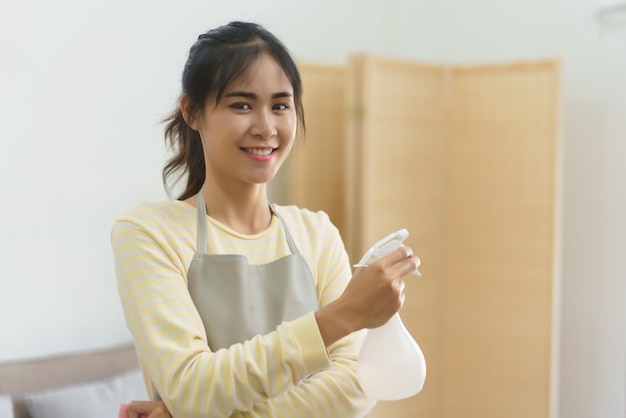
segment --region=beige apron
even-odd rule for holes
[[[207,335],[209,347],[214,351],[248,340],[257,335],[263,335],[275,330],[283,321],[290,321],[319,308],[317,293],[310,269],[304,258],[300,254],[285,223],[278,213],[270,206],[271,211],[280,221],[288,245],[292,254],[263,265],[249,265],[246,256],[235,254],[211,254],[207,252],[207,225],[205,204],[202,191],[199,192],[197,206],[198,231],[197,251],[191,263],[188,273],[188,285],[190,294],[203,322]]]

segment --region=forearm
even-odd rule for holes
[[[344,305],[339,298],[319,309],[315,314],[315,318],[322,338],[326,347],[329,347],[337,341],[349,335],[354,332],[359,330],[357,318],[351,315],[349,310],[345,309]]]
[[[347,338],[347,345],[336,349],[336,353],[332,354],[333,360],[331,366],[303,380],[299,384],[280,394],[260,404],[255,405],[253,409],[242,416],[267,417],[265,416],[286,417],[313,416],[326,417],[362,417],[373,407],[374,402],[366,398],[357,381],[356,374],[356,361],[358,354],[355,347],[355,341],[359,339],[361,335],[355,334]]]
[[[258,336],[247,342],[214,352],[206,351],[194,352],[193,347],[184,347],[173,344],[170,337],[166,346],[153,346],[139,356],[147,359],[156,356],[152,367],[148,367],[150,378],[175,417],[206,417],[209,411],[216,416],[231,416],[234,412],[251,410],[255,404],[262,403],[297,385],[308,376],[329,367],[331,363],[320,339],[316,342],[305,336],[310,330],[315,321],[311,314],[281,326],[275,331],[265,336]],[[198,343],[196,349],[200,348],[202,343]]]

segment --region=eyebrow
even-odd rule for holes
[[[245,91],[234,91],[223,95],[223,97],[243,97],[254,100],[258,100],[258,96],[254,93]],[[287,97],[288,98],[293,97],[293,94],[288,92],[278,92],[273,94],[272,94],[271,98],[274,99],[279,98],[283,98]]]

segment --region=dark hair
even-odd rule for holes
[[[275,36],[258,24],[235,21],[202,34],[191,48],[182,75],[182,95],[187,95],[190,100],[189,118],[205,108],[208,97],[215,98],[215,103],[219,103],[226,88],[239,77],[243,75],[262,53],[269,53],[282,68],[293,86],[296,111],[300,128],[304,130],[304,114],[302,104],[302,86],[300,76],[296,66],[287,49]],[[165,141],[174,152],[174,156],[168,160],[162,171],[163,184],[169,195],[170,187],[168,181],[172,175],[177,174],[175,182],[187,175],[186,188],[177,199],[184,200],[199,192],[205,180],[205,163],[199,133],[191,128],[184,120],[182,110],[178,108],[166,118]]]

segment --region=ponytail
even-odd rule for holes
[[[203,185],[205,178],[205,163],[201,140],[199,133],[191,128],[184,119],[181,110],[179,108],[163,121],[167,124],[165,130],[165,137],[166,145],[174,152],[174,156],[168,160],[162,171],[163,184],[166,191],[170,196],[172,183],[170,183],[170,178],[174,177],[174,184],[181,180],[182,177],[186,177],[186,185],[184,190],[177,200],[184,200],[198,193]]]

